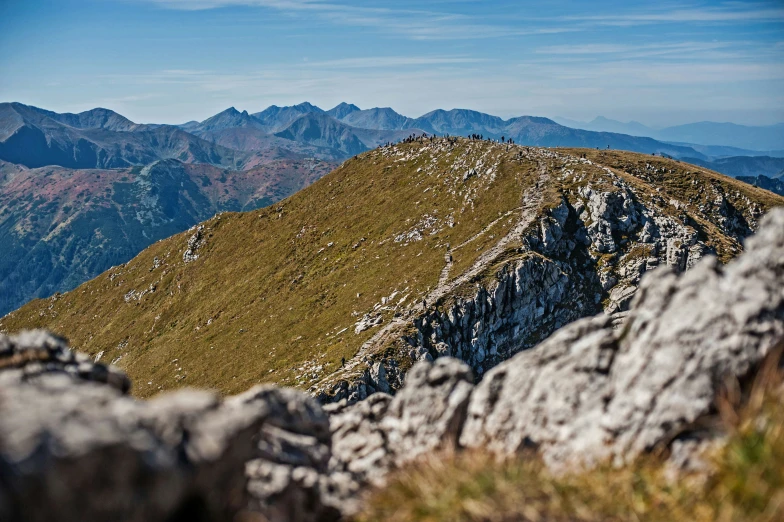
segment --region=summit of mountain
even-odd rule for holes
[[[308,102],[304,102],[296,105],[280,107],[275,104],[260,112],[251,115],[261,122],[267,132],[273,133],[281,131],[287,127],[294,121],[303,115],[313,113],[321,114],[325,112],[320,108]]]
[[[500,137],[504,132],[506,122],[502,118],[471,110],[461,109],[454,109],[447,111],[439,108],[411,121],[410,126],[424,129],[430,132],[442,134],[463,135],[474,133]]]
[[[275,135],[279,138],[340,151],[349,156],[358,154],[370,148],[359,139],[351,127],[336,120],[323,112],[310,112],[301,116]]]
[[[399,114],[389,107],[354,111],[340,119],[345,123],[354,127],[370,129],[385,130],[402,130],[408,128],[414,127],[412,119]]]
[[[39,327],[66,334],[80,350],[119,365],[141,384],[134,392],[141,397],[184,386],[205,386],[233,394],[257,383],[275,383],[304,388],[324,401],[360,399],[375,391],[395,391],[414,361],[448,355],[461,358],[480,376],[504,359],[533,346],[572,320],[603,311],[620,324],[643,274],[661,264],[683,272],[711,253],[724,262],[737,256],[767,210],[784,204],[784,198],[694,165],[644,154],[590,149],[544,149],[461,138],[419,138],[362,153],[307,188],[274,205],[245,213],[223,213],[182,233],[154,243],[129,262],[117,266],[68,293],[31,302],[0,320],[0,332]],[[310,123],[327,115],[309,115],[290,130],[307,135]]]
[[[325,112],[330,116],[336,119],[341,120],[353,112],[361,111],[361,109],[355,105],[344,102],[340,102],[342,103]]]
[[[199,133],[227,129],[227,128],[248,127],[261,129],[265,126],[257,119],[249,115],[247,111],[240,112],[233,107],[231,107],[199,123],[197,126],[191,127],[190,132]]]

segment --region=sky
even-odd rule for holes
[[[506,117],[529,115],[589,120],[597,116],[661,126],[706,120],[761,125],[784,122],[784,0],[658,2],[629,0],[495,0],[361,0],[0,0],[0,101],[17,101],[60,112],[78,112],[95,107],[108,107],[137,122],[174,123],[204,119],[230,106],[256,113],[271,105],[292,105],[306,100],[327,109],[345,100],[362,108],[389,107],[414,118],[434,109],[467,108]]]

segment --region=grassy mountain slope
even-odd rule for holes
[[[402,368],[411,361],[404,339],[456,303],[498,283],[498,278],[520,263],[556,267],[568,281],[585,280],[569,290],[578,300],[557,305],[587,314],[600,310],[609,291],[599,286],[598,271],[609,275],[621,260],[650,255],[631,233],[617,234],[618,250],[588,257],[584,248],[569,240],[572,252],[536,247],[541,224],[565,207],[569,213],[564,232],[575,240],[587,224],[576,225],[576,208],[584,202],[586,187],[611,199],[620,190],[648,210],[662,229],[682,226],[725,260],[739,252],[739,240],[753,228],[756,217],[784,199],[695,166],[639,154],[590,150],[552,151],[474,141],[437,139],[386,147],[361,154],[311,186],[273,206],[252,212],[221,214],[195,228],[152,245],[128,263],[113,268],[71,292],[45,300],[34,301],[0,320],[0,331],[43,326],[68,336],[76,348],[124,368],[140,386],[134,392],[141,397],[184,385],[210,386],[232,394],[261,381],[323,390],[362,371],[363,365],[379,357],[395,359]],[[558,326],[548,322],[515,335],[535,343]],[[364,329],[356,326],[366,316],[382,324]]]

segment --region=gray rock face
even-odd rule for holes
[[[340,477],[333,481],[328,475],[328,466],[331,453],[331,441],[329,419],[316,401],[295,390],[265,386],[256,388],[227,400],[227,406],[238,410],[251,409],[265,412],[266,421],[259,431],[257,450],[253,458],[246,463],[245,470],[248,480],[247,489],[251,497],[250,510],[263,513],[271,521],[296,520],[300,521],[333,520],[339,518],[342,499]]]
[[[11,337],[0,335],[0,519],[4,521],[99,520],[138,521],[173,520],[231,520],[242,511],[261,513],[269,520],[328,520],[337,518],[343,495],[350,495],[353,484],[326,475],[330,454],[329,420],[315,401],[299,391],[260,387],[223,401],[214,393],[186,390],[163,395],[144,403],[124,395],[129,381],[119,370],[94,363],[69,351],[63,340],[42,332],[29,332]]]
[[[73,378],[62,373],[39,378],[36,383],[1,387],[0,459],[7,470],[6,503],[2,520],[46,521],[51,520],[163,520],[196,510],[203,511],[206,520],[223,520],[244,507],[244,478],[240,464],[251,457],[255,448],[254,436],[264,419],[247,411],[230,412],[218,407],[218,399],[209,393],[181,392],[141,404],[106,386],[90,383],[74,385]]]
[[[513,453],[528,445],[537,446],[549,465],[590,464],[609,458],[620,462],[675,439],[700,417],[708,414],[719,383],[725,375],[741,377],[754,367],[771,348],[784,341],[784,210],[776,209],[765,219],[757,236],[748,240],[746,253],[723,268],[712,258],[705,259],[681,276],[671,269],[659,269],[646,277],[635,297],[625,327],[617,332],[606,317],[588,318],[567,326],[532,351],[525,352],[491,370],[473,392],[460,440],[465,447],[486,447],[503,454]]]
[[[442,358],[432,362],[419,362],[407,375],[406,384],[395,397],[380,393],[372,395],[366,400],[344,408],[332,406],[335,411],[330,418],[333,446],[331,469],[351,473],[359,484],[381,484],[388,471],[416,459],[423,454],[440,449],[456,448],[473,384],[473,376],[469,366],[452,358]]]
[[[330,424],[332,432],[332,460],[330,464],[331,469],[349,473],[360,483],[369,483],[380,484],[393,463],[393,457],[389,449],[387,432],[380,424],[389,407],[392,397],[383,393],[375,393],[365,400],[335,411],[330,416]],[[330,404],[325,408],[334,410],[341,405]]]
[[[579,289],[591,283],[569,269],[567,265],[538,256],[529,256],[508,265],[497,273],[496,283],[490,289],[479,285],[473,297],[458,300],[450,306],[430,311],[414,321],[418,337],[409,339],[409,343],[424,349],[434,357],[452,356],[465,361],[479,375],[523,349],[532,347],[556,329],[595,310],[595,303],[586,301]]]
[[[661,265],[668,265],[678,272],[692,268],[710,249],[698,240],[697,230],[688,225],[640,202],[625,181],[609,172],[612,188],[600,190],[587,185],[563,197],[559,205],[547,211],[522,237],[524,246],[518,259],[509,262],[496,272],[494,280],[477,286],[475,295],[429,310],[413,320],[417,334],[406,339],[415,348],[417,360],[421,359],[420,350],[425,349],[432,358],[451,356],[466,361],[479,376],[519,352],[531,348],[568,323],[602,311],[616,319],[616,326],[620,325],[644,274]]]
[[[456,448],[473,384],[473,374],[468,366],[452,358],[441,358],[430,364],[425,362],[417,365],[409,372],[405,386],[392,400],[381,424],[387,435],[388,446],[394,458],[395,464],[399,466],[416,458],[422,454],[438,448]]]
[[[71,352],[65,340],[42,331],[30,331],[11,337],[0,334],[0,386],[24,383],[33,383],[56,374],[63,374],[78,380],[107,384],[112,388],[125,393],[130,389],[130,381],[125,374],[111,366],[93,363],[87,355]]]
[[[404,374],[399,368],[396,361],[392,359],[385,359],[373,361],[368,358],[365,362],[365,369],[359,377],[350,381],[342,380],[333,387],[330,394],[320,393],[317,398],[324,403],[337,403],[345,400],[351,404],[364,400],[376,393],[389,393],[402,387]],[[425,348],[421,349],[422,356],[432,361],[431,357]]]

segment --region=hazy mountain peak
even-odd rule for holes
[[[292,106],[305,112],[313,112],[322,113],[326,111],[306,101],[299,104]]]
[[[322,114],[326,113],[322,109],[306,101],[296,105],[280,107],[275,105],[272,105],[261,112],[250,115],[260,121],[269,132],[276,132],[284,129],[295,120],[304,114],[315,113]]]
[[[16,102],[5,104],[26,121],[35,125],[51,126],[53,122],[59,123],[77,129],[105,129],[115,131],[126,131],[135,130],[139,125],[111,110],[103,108],[94,108],[77,114],[71,113],[58,113]],[[45,120],[51,120],[48,125]]]
[[[351,113],[355,112],[360,111],[360,108],[353,104],[350,104],[345,102],[341,102],[341,103],[326,112],[329,115],[336,119],[341,120]]]
[[[247,111],[240,112],[233,106],[201,122],[194,130],[198,132],[202,132],[239,127],[262,127],[261,123],[247,113]]]
[[[401,115],[389,107],[377,108],[353,111],[343,117],[338,119],[354,127],[383,130],[398,130],[410,127],[411,119]]]

